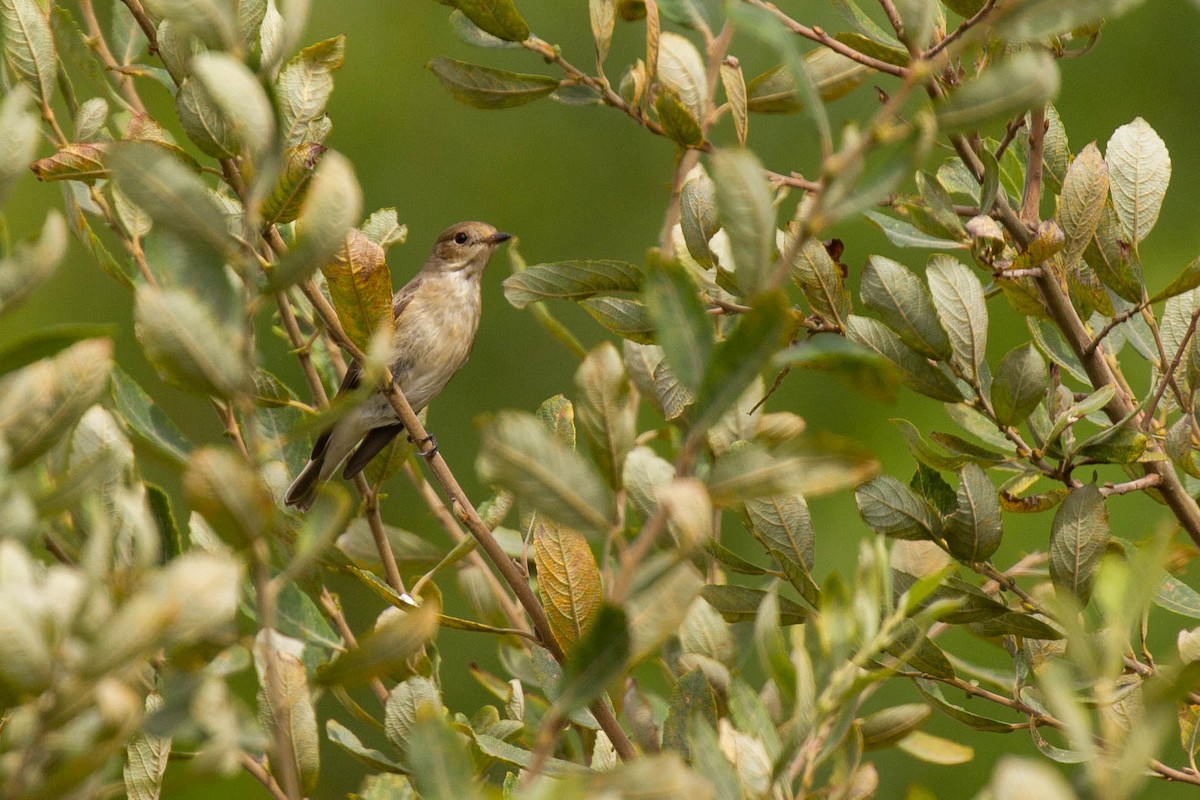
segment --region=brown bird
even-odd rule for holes
[[[488,262],[500,243],[512,237],[483,222],[462,222],[442,231],[421,271],[393,296],[395,327],[389,364],[391,373],[415,412],[419,412],[444,389],[451,377],[464,365],[471,351],[481,315],[481,279]],[[342,477],[351,480],[404,429],[383,391],[377,391],[317,438],[309,461],[286,492],[285,504],[305,510],[312,505],[318,485],[329,478],[348,456]],[[359,386],[362,366],[356,361],[352,362],[339,389],[339,395]]]

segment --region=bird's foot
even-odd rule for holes
[[[418,440],[414,440],[410,435],[409,441],[416,445],[419,454],[427,459],[431,458],[438,453],[438,443],[436,437],[429,433],[428,435]]]

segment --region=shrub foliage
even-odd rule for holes
[[[385,254],[407,236],[393,209],[365,213],[350,159],[326,147],[328,102],[346,44],[341,37],[302,46],[307,3],[288,0],[1,1],[4,100],[0,101],[0,203],[29,168],[64,204],[1,254],[0,315],[11,311],[61,264],[72,236],[87,260],[133,294],[137,343],[164,382],[208,398],[219,445],[190,439],[114,358],[110,331],[88,324],[41,328],[0,350],[0,793],[12,798],[159,797],[171,756],[190,780],[245,770],[277,799],[356,790],[362,798],[455,797],[869,798],[882,782],[870,752],[891,747],[938,766],[973,759],[972,746],[921,730],[934,711],[980,733],[1028,735],[1048,760],[1073,765],[1074,788],[1045,760],[1002,758],[985,792],[991,797],[1129,797],[1152,780],[1200,783],[1195,763],[1200,635],[1178,622],[1200,617],[1200,596],[1167,570],[1200,541],[1195,391],[1200,385],[1200,259],[1153,295],[1145,286],[1138,245],[1152,233],[1172,171],[1167,145],[1141,117],[1116,129],[1105,145],[1072,146],[1052,102],[1061,88],[1057,60],[1086,54],[1109,19],[1137,0],[837,0],[845,25],[831,33],[760,0],[589,0],[594,51],[578,59],[534,34],[511,0],[450,0],[449,22],[469,46],[525,50],[534,75],[443,57],[427,66],[453,98],[480,109],[508,109],[541,99],[606,108],[677,146],[662,235],[643,265],[603,259],[526,265],[513,249],[505,296],[579,358],[574,380],[536,409],[494,410],[473,466],[494,495],[468,499],[444,457],[395,443],[350,487],[329,483],[306,514],[284,512],[279,501],[313,434],[362,397],[329,402],[351,356],[386,393],[416,442],[426,433],[386,371],[392,285]],[[894,421],[918,466],[913,475],[885,475],[864,445],[806,431],[802,417],[772,401],[774,387],[798,378],[842,381],[877,401],[913,391],[945,408],[936,430]],[[503,672],[472,671],[495,701],[478,709],[445,708],[436,635],[444,627],[494,638]],[[819,536],[805,498],[849,490],[870,530],[852,576],[816,568]],[[788,173],[766,170],[750,147],[759,114],[788,114],[820,152]],[[379,508],[392,481],[413,483],[449,537],[445,548],[384,524]],[[832,229],[864,214],[892,244],[851,277]],[[1165,524],[1126,540],[1111,530],[1108,507],[1143,492],[1162,505]],[[327,583],[336,574],[361,582],[382,610],[373,626],[354,631]],[[878,110],[836,131],[825,106],[873,81],[881,84]],[[575,302],[612,335],[588,351],[555,313]],[[1044,536],[1002,559],[1006,517],[1037,514]],[[331,744],[361,760],[370,774],[360,786],[319,772]],[[1002,355],[987,347],[994,320],[1024,320],[1029,339]],[[305,382],[293,387],[259,366],[264,351],[292,352]],[[139,92],[154,82],[171,92],[175,113],[151,115]],[[611,63],[613,36],[645,41],[632,65]],[[442,613],[444,586],[469,599],[470,619]],[[905,683],[914,702],[878,707],[879,688]],[[149,461],[169,469],[166,489],[145,478]],[[777,64],[744,76],[738,54]]]

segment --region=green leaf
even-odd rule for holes
[[[576,445],[575,408],[571,401],[562,394],[558,394],[547,399],[540,404],[536,410],[536,417],[545,429],[574,451]]]
[[[1162,139],[1144,119],[1137,117],[1133,122],[1119,127],[1108,141],[1105,157],[1109,170],[1112,201],[1126,240],[1136,247],[1156,224],[1171,175],[1170,156]]]
[[[716,258],[709,248],[709,241],[720,227],[717,213],[715,197],[715,187],[708,175],[700,174],[684,183],[680,198],[680,222],[685,244],[690,255],[704,268],[714,267]]]
[[[876,400],[889,403],[894,402],[901,379],[901,373],[891,362],[877,353],[845,337],[834,334],[818,334],[778,352],[773,363],[781,367],[796,367],[830,372],[843,383],[852,389]]]
[[[225,219],[225,211],[198,176],[163,147],[145,142],[119,142],[111,145],[107,151],[106,162],[118,186],[129,199],[153,219],[155,223],[187,240],[204,245],[218,254],[231,255],[238,246],[229,234]]]
[[[1060,78],[1057,64],[1047,51],[1040,50],[1026,50],[1000,61],[991,63],[983,73],[950,94],[937,110],[938,127],[947,131],[962,131],[976,129],[994,121],[1005,120],[1047,103],[1058,94]]]
[[[877,141],[863,141],[868,134],[860,132],[851,127],[846,129],[844,135],[843,152],[861,153],[861,156],[851,159],[844,169],[833,176],[826,191],[827,198],[823,206],[825,214],[812,222],[813,228],[817,230],[870,209],[885,198],[923,162],[934,141],[935,127],[930,115],[924,113],[899,132],[891,132]]]
[[[575,405],[576,417],[594,458],[612,487],[619,489],[624,459],[633,446],[636,433],[636,401],[620,355],[611,342],[604,342],[588,353],[574,376],[578,399]]]
[[[0,315],[4,314],[22,302],[32,291],[52,274],[67,252],[67,233],[63,218],[56,210],[47,214],[38,239],[33,242],[21,242],[5,257],[0,259]]]
[[[1084,0],[1080,2],[1064,3],[1053,0],[1028,0],[1007,7],[997,20],[997,34],[1017,40],[1039,41],[1096,23],[1102,18],[1111,19],[1141,4],[1142,0]]]
[[[875,478],[860,486],[855,492],[855,500],[863,520],[876,533],[901,539],[930,539],[939,534],[940,525],[928,503],[896,478],[886,475]]]
[[[1057,511],[1052,525],[1049,553],[1050,577],[1056,587],[1073,595],[1085,605],[1090,597],[1096,572],[1110,537],[1109,519],[1103,496],[1093,483],[1071,491]]]
[[[670,93],[674,94],[689,116],[694,120],[702,119],[706,113],[707,79],[705,63],[696,47],[686,37],[671,31],[662,31],[659,41],[659,51],[656,65],[658,82]]]
[[[191,62],[192,80],[197,81],[203,86],[205,93],[230,127],[236,140],[247,155],[253,158],[259,157],[273,141],[275,130],[274,112],[261,84],[245,65],[230,55],[217,52],[205,52],[196,55]]]
[[[714,153],[711,161],[715,186],[715,197],[720,221],[729,237],[732,265],[739,288],[744,296],[751,296],[770,287],[773,270],[773,257],[775,245],[775,210],[772,203],[772,195],[759,162],[749,151],[724,149]]]
[[[3,45],[5,62],[18,79],[33,89],[38,99],[48,105],[53,94],[57,68],[57,63],[54,40],[47,12],[34,0],[0,0],[0,19],[3,23]]]
[[[736,134],[740,145],[745,146],[748,134],[748,102],[746,85],[740,66],[724,61],[720,66],[719,74],[733,120]]]
[[[38,118],[31,112],[32,91],[19,83],[9,88],[0,102],[0,207],[4,204],[12,187],[20,177],[24,176],[37,151],[40,138]]]
[[[473,23],[482,30],[505,41],[520,42],[530,37],[530,31],[528,25],[520,15],[511,0],[449,0],[448,4],[452,5],[462,12]]]
[[[937,470],[956,470],[969,461],[971,456],[961,454],[951,455],[938,451],[927,442],[913,423],[903,419],[891,419],[890,421],[899,427],[911,454],[921,464]]]
[[[1173,279],[1169,285],[1154,295],[1150,302],[1156,303],[1190,291],[1200,285],[1200,256],[1191,261],[1177,277]]]
[[[1032,343],[1028,343],[1008,352],[1000,361],[991,388],[991,401],[998,420],[1003,425],[1013,426],[1021,424],[1045,397],[1049,384],[1049,372],[1041,355]]]
[[[432,641],[437,631],[439,607],[435,600],[427,599],[422,605],[406,611],[389,612],[373,629],[359,638],[357,647],[343,653],[317,672],[317,682],[325,686],[334,685],[352,686],[366,683],[372,678],[400,669],[405,669],[405,663],[418,654]]]
[[[1164,573],[1153,595],[1153,601],[1156,605],[1180,615],[1200,620],[1200,594],[1178,578],[1169,574]]]
[[[921,394],[950,403],[962,402],[963,396],[955,384],[944,373],[902,342],[899,337],[883,324],[876,320],[852,315],[847,321],[847,335],[849,339],[875,352],[897,367],[903,383]]]
[[[964,764],[974,759],[975,749],[964,744],[929,734],[922,731],[915,731],[898,744],[899,749],[924,762],[941,766],[950,766]]]
[[[474,741],[483,755],[517,768],[528,768],[533,764],[534,754],[530,751],[512,744],[494,736],[474,731]],[[581,764],[559,758],[549,757],[542,764],[542,774],[551,777],[561,777],[571,775],[591,774],[591,770]]]
[[[503,411],[483,430],[481,448],[476,467],[483,480],[512,492],[518,499],[560,523],[585,533],[605,534],[613,524],[610,518],[613,501],[611,492],[584,459],[546,431],[534,416],[523,412]]]
[[[487,109],[501,109],[519,106],[549,95],[559,87],[559,80],[547,76],[523,74],[468,63],[438,56],[425,66],[431,70],[449,93],[459,101],[476,108]]]
[[[1063,634],[1038,618],[1022,612],[1008,612],[991,618],[970,623],[971,633],[987,638],[996,638],[1004,636],[1016,636],[1029,639],[1038,639],[1052,641],[1064,638]]]
[[[277,292],[308,279],[316,270],[329,264],[345,246],[346,238],[361,216],[362,193],[349,160],[335,151],[327,151],[322,157],[311,180],[296,223],[297,239],[291,250],[278,261],[270,273],[267,291]]]
[[[673,262],[666,262],[650,273],[645,292],[645,303],[656,328],[656,339],[673,374],[686,389],[694,393],[698,390],[709,366],[713,347],[713,326],[699,297],[697,285],[685,268]]]
[[[852,310],[850,296],[845,286],[845,280],[841,268],[830,255],[824,244],[812,237],[808,237],[796,251],[789,273],[794,283],[801,288],[813,311],[843,329],[846,321]],[[788,241],[784,249],[791,245]],[[794,235],[789,231],[788,238]]]
[[[506,278],[502,283],[506,299],[516,308],[523,308],[532,303],[551,298],[574,300],[582,300],[604,292],[637,292],[643,283],[643,272],[634,265],[617,261],[565,261],[531,266]]]
[[[599,296],[583,299],[580,304],[596,321],[608,330],[631,341],[641,344],[653,344],[655,330],[646,308],[641,302],[623,297],[609,296]]]
[[[903,67],[908,65],[910,57],[909,53],[893,39],[891,43],[885,43],[858,32],[843,31],[834,35],[834,39],[846,45],[859,52],[890,64]]]
[[[650,585],[640,590],[627,604],[628,626],[633,645],[633,653],[629,663],[636,664],[658,651],[663,642],[678,634],[692,604],[704,585],[692,564],[685,562],[671,567]]]
[[[1069,268],[1081,257],[1092,239],[1103,215],[1109,191],[1109,168],[1094,143],[1089,143],[1072,162],[1065,175],[1057,212],[1057,219],[1066,237],[1066,243],[1063,253],[1064,264]]]
[[[701,591],[701,596],[729,623],[752,621],[756,619],[760,605],[767,595],[766,591],[731,585],[705,585]],[[779,609],[779,624],[785,626],[800,624],[806,620],[808,613],[806,609],[785,597],[778,597]]]
[[[606,688],[624,673],[631,654],[631,639],[625,611],[616,606],[605,604],[600,607],[592,624],[569,652],[563,666],[563,678],[560,695],[553,701],[559,713],[565,715],[590,703],[603,695]]]
[[[1093,239],[1085,251],[1084,259],[1095,271],[1104,284],[1120,297],[1132,303],[1141,303],[1144,283],[1141,264],[1134,249],[1128,246],[1116,213],[1112,205],[1106,205]]]
[[[747,499],[744,504],[746,519],[753,534],[781,564],[788,563],[803,571],[810,571],[814,564],[814,552],[815,534],[807,504],[801,494],[790,494]]]
[[[959,470],[960,483],[957,493],[957,509],[946,519],[945,536],[951,554],[964,562],[975,563],[985,561],[995,553],[1001,542],[1002,535],[1001,512],[995,487],[982,469],[974,463],[968,463]]]
[[[112,342],[107,339],[87,339],[74,344],[52,357],[38,361],[4,377],[0,384],[0,433],[8,447],[8,468],[17,469],[30,463],[46,452],[71,429],[88,408],[98,401],[106,389],[112,367]]]
[[[179,466],[185,465],[193,447],[187,437],[155,402],[125,371],[117,367],[113,370],[111,391],[115,407],[130,430],[160,454]]]
[[[130,741],[126,749],[126,756],[123,771],[124,786],[129,800],[157,800],[160,796],[162,779],[168,764],[171,747],[171,739],[138,731]],[[145,704],[148,715],[163,707],[162,697],[155,692],[147,696]]]
[[[534,677],[548,700],[554,702],[560,697],[563,678],[563,667],[544,647],[534,646],[531,653],[531,666]],[[566,714],[572,723],[592,731],[599,730],[599,725],[590,710],[584,706]]]
[[[704,140],[703,130],[693,114],[674,92],[664,89],[655,99],[654,107],[663,130],[668,138],[685,147],[696,147],[702,144]]]
[[[736,505],[750,499],[768,497],[798,491],[804,478],[804,465],[799,459],[775,455],[756,443],[745,443],[718,456],[707,479],[707,485],[713,502],[718,505]]]
[[[955,362],[978,383],[984,367],[988,326],[988,313],[982,285],[973,272],[955,259],[942,255],[934,255],[930,260],[927,270],[932,299],[943,327],[949,338]]]
[[[688,729],[690,721],[695,717],[713,727],[717,725],[717,711],[716,696],[710,683],[702,670],[697,668],[687,672],[678,679],[671,692],[667,707],[667,713],[663,723],[663,745],[665,749],[677,751],[686,759],[690,760],[692,755],[688,740]]]
[[[267,730],[286,731],[291,753],[284,751],[296,766],[302,789],[310,793],[316,786],[320,763],[316,712],[310,695],[305,665],[298,657],[285,652],[275,651],[272,666],[272,686],[270,691],[264,685],[259,692],[259,720]]]
[[[927,234],[908,222],[873,210],[868,209],[863,212],[864,216],[878,227],[893,245],[903,248],[934,249],[938,250],[955,249],[966,249],[967,244]]]
[[[924,725],[932,713],[932,709],[927,705],[920,703],[912,703],[887,708],[869,715],[856,721],[863,738],[863,748],[868,751],[888,747],[898,743],[908,735]]]
[[[699,30],[706,28],[713,33],[717,33],[723,20],[720,0],[663,0],[657,4],[663,17],[680,25]],[[626,0],[622,0],[623,6]]]
[[[0,348],[0,375],[6,374],[53,355],[78,342],[86,339],[109,338],[116,334],[116,327],[109,325],[87,324],[68,324],[43,327],[37,331],[19,338]]]
[[[298,217],[307,193],[317,162],[328,148],[318,143],[304,143],[287,149],[283,157],[283,166],[273,188],[263,199],[260,212],[264,224],[285,223],[293,221]]]
[[[135,317],[137,339],[147,358],[162,378],[185,390],[222,397],[232,397],[250,389],[251,375],[242,353],[243,329],[215,319],[211,310],[189,291],[181,289],[160,289],[147,285],[137,287]]]
[[[659,456],[646,446],[637,446],[629,453],[624,464],[622,483],[626,490],[630,500],[643,517],[648,519],[653,513],[657,503],[655,496],[657,487],[671,481],[675,476],[675,469],[672,464]]]
[[[602,602],[601,579],[597,564],[586,539],[576,531],[539,518],[534,525],[532,534],[534,561],[537,571],[538,591],[552,630],[561,648],[569,653],[592,625],[600,611]]]
[[[900,18],[904,32],[902,36],[906,42],[923,49],[928,45],[936,22],[941,17],[944,25],[944,19],[938,4],[937,0],[894,0],[894,7]]]
[[[589,16],[593,38],[595,43],[597,66],[602,65],[606,58],[610,47],[615,25],[615,18],[616,0],[589,0]]]
[[[428,678],[418,675],[414,675],[399,683],[390,691],[386,704],[384,722],[384,728],[388,741],[398,748],[404,748],[420,715],[425,714],[440,715],[443,708],[441,695],[436,685]]]
[[[344,64],[345,38],[344,34],[317,43],[305,48],[295,55],[281,71],[275,85],[275,93],[280,119],[280,131],[285,147],[290,148],[304,144],[319,143],[324,139],[325,127],[322,123],[325,116],[325,109],[333,89],[333,73]]]
[[[233,6],[218,0],[149,0],[144,4],[155,19],[161,19],[167,23],[177,37],[185,40],[194,37],[213,49],[234,49],[238,40],[238,25]]]
[[[860,290],[864,304],[879,314],[883,322],[897,334],[903,342],[925,356],[938,360],[947,360],[952,354],[951,343],[935,312],[929,293],[916,275],[895,261],[879,256],[871,256],[863,273]]]
[[[191,453],[184,477],[184,488],[190,506],[201,514],[223,541],[237,548],[247,548],[271,529],[275,512],[275,501],[266,485],[244,460],[230,450],[216,447],[204,447]]]
[[[758,296],[749,312],[740,315],[737,327],[715,348],[710,365],[695,396],[693,429],[703,431],[715,424],[728,409],[733,406],[778,350],[782,348],[791,332],[792,320],[785,293],[781,290],[775,290],[768,294]]]
[[[372,338],[382,327],[390,342],[394,324],[391,278],[383,248],[356,229],[351,229],[342,247],[329,263],[320,266],[328,284],[330,297],[343,329],[351,341],[366,353]]]
[[[376,749],[365,746],[357,736],[335,719],[326,719],[326,736],[337,747],[373,769],[393,773],[403,773],[405,768]]]

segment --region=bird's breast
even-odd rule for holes
[[[414,410],[420,410],[438,394],[457,370],[462,367],[470,353],[479,324],[481,303],[479,281],[455,273],[426,278],[415,297],[398,317],[394,341],[393,373]]]

